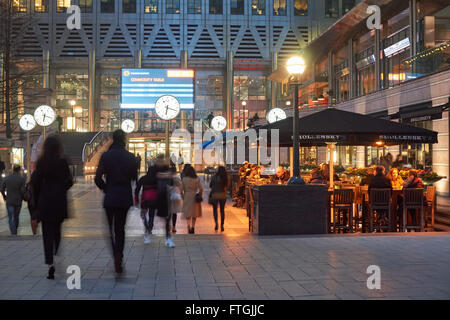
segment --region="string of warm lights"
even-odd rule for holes
[[[417,55],[416,56],[405,61],[406,64],[410,64],[416,61],[416,60],[424,58],[436,53],[444,51],[446,48],[450,47],[450,43],[448,42],[444,44],[443,44],[440,46],[429,50]]]

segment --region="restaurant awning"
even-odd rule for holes
[[[324,110],[299,119],[299,133],[301,146],[319,146],[334,142],[338,145],[355,145],[362,146],[391,145],[417,143],[437,143],[437,132],[404,124],[376,118],[366,115],[340,110],[333,108],[329,108]],[[293,121],[292,117],[277,122],[255,128],[256,130],[268,129],[279,129],[280,146],[292,146],[293,128],[292,130]]]

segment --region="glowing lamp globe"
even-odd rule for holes
[[[293,56],[295,57],[291,57],[287,62],[286,67],[288,71],[291,75],[294,75],[303,74],[305,70],[306,66],[305,62],[302,58],[298,56]]]

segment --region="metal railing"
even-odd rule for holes
[[[97,151],[111,136],[110,128],[111,122],[110,122],[105,126],[93,137],[89,143],[85,143],[83,149],[82,155],[82,159],[83,163],[90,161],[92,157]]]

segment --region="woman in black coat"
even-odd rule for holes
[[[45,263],[49,265],[48,279],[54,279],[55,269],[53,263],[53,257],[57,252],[61,238],[61,223],[68,217],[67,200],[67,192],[73,184],[73,179],[69,169],[67,161],[63,157],[62,146],[59,140],[55,137],[49,137],[44,141],[43,152],[37,163],[36,168],[31,178],[31,183],[35,197],[36,204],[35,217],[39,222],[42,222],[42,229],[44,245]]]

